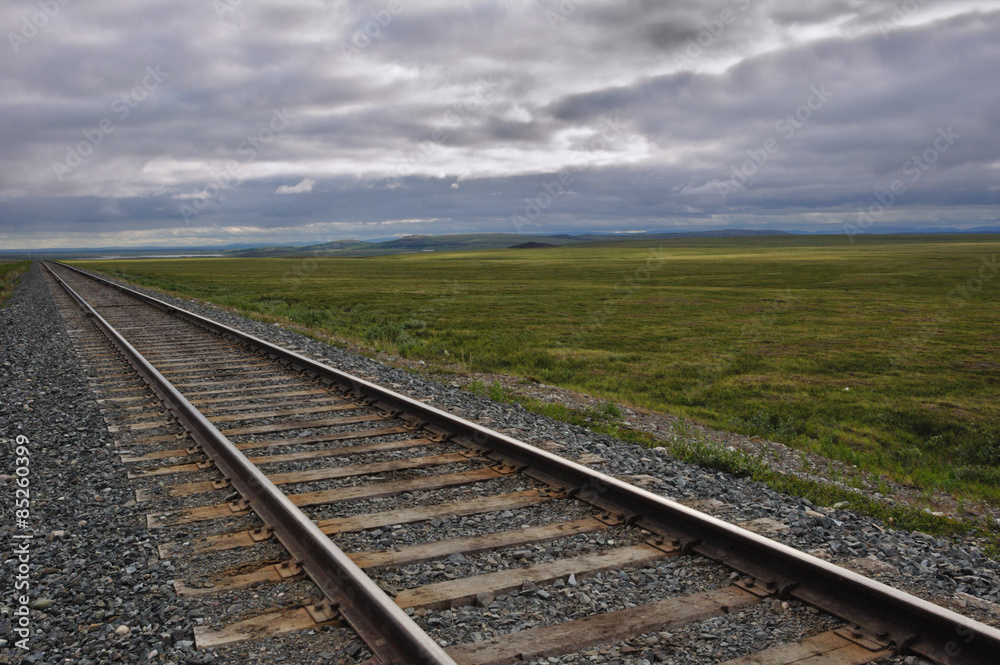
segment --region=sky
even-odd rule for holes
[[[465,232],[556,233],[662,231],[735,228],[858,234],[889,226],[967,228],[1000,224],[1000,5],[995,2],[933,1],[601,0],[419,1],[259,0],[6,0],[0,7],[0,90],[0,249],[302,243]]]

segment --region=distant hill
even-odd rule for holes
[[[230,255],[244,257],[264,257],[298,255],[310,253],[321,253],[328,252],[332,254],[343,254],[344,252],[361,251],[377,246],[377,244],[363,241],[351,240],[339,240],[326,243],[296,247],[288,246],[272,246],[252,248],[229,253]]]
[[[480,250],[491,249],[556,247],[570,244],[615,242],[681,238],[788,235],[785,231],[724,229],[698,232],[632,233],[626,234],[534,235],[494,233],[431,235],[411,235],[396,239],[378,242],[346,240],[297,247],[285,246],[276,246],[226,252],[228,256],[251,257],[358,257],[410,253]]]
[[[298,242],[269,246],[236,243],[220,246],[170,247],[146,247],[58,248],[34,250],[0,248],[0,260],[28,258],[91,259],[230,257],[358,257],[406,253],[478,250],[570,245],[693,238],[711,238],[806,235],[842,235],[842,230],[822,232],[732,229],[718,229],[701,231],[618,233],[598,233],[535,235],[508,233],[455,234],[443,235],[412,235],[399,238],[364,241],[351,239],[311,244]],[[915,228],[873,225],[858,232],[864,235],[902,235],[999,234],[1000,226],[983,226],[962,229],[951,227]]]
[[[556,247],[556,245],[541,242],[531,241],[511,246],[510,249],[526,249],[545,248],[549,248]]]
[[[865,233],[881,235],[899,235],[922,234],[993,234],[1000,233],[1000,226],[984,226],[962,229],[951,227],[937,227],[919,228],[899,227],[883,225],[874,225],[870,227],[862,230],[861,233]]]
[[[353,240],[345,240],[300,247],[270,247],[232,252],[231,256],[285,256],[356,257],[408,253],[502,249],[527,242],[543,242],[551,246],[580,243],[574,236],[535,236],[515,234],[482,234],[414,235],[376,243]]]

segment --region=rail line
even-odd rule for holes
[[[227,326],[69,266],[47,263],[47,270],[136,372],[115,371],[101,378],[123,422],[121,426],[145,452],[123,458],[136,467],[137,499],[164,506],[147,516],[150,529],[185,529],[186,538],[161,544],[161,556],[210,556],[230,565],[210,580],[178,581],[177,593],[194,597],[231,592],[308,576],[317,587],[315,603],[196,632],[201,649],[252,637],[268,630],[296,630],[342,622],[354,629],[379,663],[484,664],[518,662],[576,652],[746,609],[773,598],[799,601],[839,620],[832,629],[729,662],[733,665],[756,663],[867,663],[894,653],[916,655],[943,665],[986,665],[1000,662],[1000,631],[767,538]],[[576,610],[516,632],[504,632],[499,620],[492,636],[443,647],[428,631],[433,613],[471,605],[483,607],[486,622],[491,599],[499,594],[618,571],[638,571],[650,578],[650,602],[611,610]],[[371,533],[493,515],[492,530],[410,542],[378,541],[382,547],[365,549]],[[680,596],[655,581],[659,563],[684,556],[717,567],[712,588]],[[397,589],[399,570],[473,558],[464,575],[430,573],[437,580]],[[518,548],[559,542],[558,556],[532,563]],[[529,523],[497,527],[496,515],[526,515]],[[155,392],[159,403],[136,394],[136,375]],[[230,557],[250,555],[236,566]],[[603,546],[592,547],[595,533]]]

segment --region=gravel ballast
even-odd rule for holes
[[[191,640],[195,609],[173,595],[170,571],[160,565],[156,550],[144,528],[142,513],[136,508],[108,432],[61,317],[36,262],[0,313],[2,373],[0,377],[0,434],[3,438],[2,474],[13,471],[12,443],[18,435],[27,437],[30,454],[31,512],[26,532],[32,534],[27,594],[35,608],[29,615],[31,634],[26,652],[5,640],[0,652],[15,662],[54,663],[142,662],[162,654],[174,661],[192,659],[187,643]],[[3,542],[11,544],[13,521],[5,518],[14,501],[14,486],[9,478],[3,486]],[[9,635],[7,628],[18,605],[11,582],[3,584],[2,635]],[[4,569],[13,570],[10,548],[4,547]]]
[[[71,333],[78,335],[90,324],[75,312],[64,321],[40,265],[34,264],[0,312],[0,360],[0,493],[2,497],[3,585],[0,594],[0,662],[97,664],[102,663],[282,663],[309,665],[358,662],[370,655],[348,628],[324,629],[224,647],[212,652],[195,651],[193,627],[231,617],[238,608],[178,597],[171,583],[178,575],[172,562],[158,557],[157,537],[145,529],[145,507],[134,502],[135,486],[126,479],[128,468],[120,462],[121,442],[129,433],[111,434],[90,387],[88,366],[75,352]],[[30,518],[22,528],[14,519],[16,465],[27,466],[30,480]],[[22,595],[28,599],[27,642],[10,629],[19,627]],[[15,588],[19,554],[25,558],[27,588]],[[28,465],[14,458],[18,440],[28,448]],[[15,536],[31,535],[27,555],[21,553]],[[312,598],[315,592],[306,588],[300,595]],[[276,589],[287,599],[292,589]]]

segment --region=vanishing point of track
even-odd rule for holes
[[[184,436],[168,433],[145,438],[166,447],[131,459],[142,468],[130,476],[162,483],[136,492],[140,500],[178,501],[177,507],[148,515],[150,529],[256,515],[265,526],[214,533],[198,541],[199,552],[220,552],[253,548],[276,539],[287,552],[284,562],[241,568],[205,587],[177,583],[178,593],[196,596],[308,576],[316,585],[316,602],[221,629],[196,632],[200,649],[251,637],[255,630],[298,630],[335,623],[348,624],[370,649],[375,663],[506,663],[576,652],[747,608],[771,598],[795,599],[842,621],[841,627],[730,662],[838,664],[874,662],[892,653],[913,654],[944,665],[984,665],[998,663],[1000,631],[606,475],[218,323],[67,266],[45,264],[54,277],[135,371],[122,377],[121,406],[134,414],[128,430],[156,432],[169,421],[184,427]],[[586,615],[443,648],[414,621],[412,613],[488,603],[495,594],[619,570],[649,569],[656,562],[675,557],[703,558],[734,572],[723,585],[691,595],[667,595],[642,605]],[[568,519],[365,551],[344,551],[335,544],[346,534],[515,510],[539,506],[558,507]],[[369,576],[375,570],[488,552],[506,562],[493,572],[457,577],[387,592]],[[499,482],[497,492],[322,519],[324,507],[473,486]],[[603,546],[532,564],[521,563],[511,549],[596,533],[609,534]],[[159,397],[156,404],[126,391],[136,375]],[[163,557],[191,550],[187,542],[161,545]],[[199,447],[169,447],[182,438],[195,441]]]

